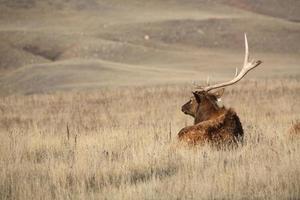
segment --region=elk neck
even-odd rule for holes
[[[196,115],[194,120],[194,124],[198,124],[200,122],[217,118],[220,115],[226,111],[225,107],[219,107],[216,103],[211,101],[206,101],[204,105],[200,107],[200,106],[198,107]]]

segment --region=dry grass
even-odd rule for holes
[[[206,146],[193,149],[182,147],[175,149],[177,132],[187,124],[191,124],[192,120],[180,112],[180,107],[188,98],[191,87],[179,85],[103,89],[96,91],[1,97],[0,106],[0,136],[1,140],[0,153],[0,199],[296,199],[300,197],[300,140],[289,140],[285,133],[292,121],[300,118],[300,80],[265,80],[263,81],[244,81],[238,86],[230,88],[224,96],[224,104],[235,108],[241,118],[245,131],[245,145],[233,151],[216,151]]]

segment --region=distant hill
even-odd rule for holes
[[[208,74],[215,74],[216,79],[225,78],[232,74],[236,66],[240,64],[243,56],[244,32],[248,34],[250,50],[255,57],[262,56],[265,68],[269,73],[257,74],[261,76],[298,76],[300,47],[299,1],[295,0],[280,1],[276,0],[255,1],[245,0],[196,0],[181,1],[177,0],[157,0],[149,1],[127,0],[64,0],[0,0],[0,94],[45,92],[61,89],[74,89],[95,88],[114,85],[159,84],[165,83],[188,82],[205,79]]]
[[[294,22],[300,23],[300,1],[298,0],[263,0],[264,1],[258,0],[227,0],[223,2],[228,5],[247,10],[247,11],[254,12],[265,15],[268,15],[273,17],[280,18]]]

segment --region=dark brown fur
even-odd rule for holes
[[[201,92],[194,93],[194,97],[191,98],[191,100],[182,106],[182,111],[186,114],[190,115],[194,117],[194,125],[183,128],[178,134],[179,140],[194,145],[199,144],[210,143],[219,147],[221,146],[236,145],[243,140],[243,129],[240,121],[238,116],[235,111],[231,109],[227,109],[224,107],[219,107],[217,103],[217,99],[223,94],[223,91],[215,93],[211,93]]]
[[[300,137],[300,122],[299,122],[292,124],[292,126],[290,128],[288,132],[289,133],[291,137]]]

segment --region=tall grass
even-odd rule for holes
[[[192,123],[192,119],[180,112],[180,107],[190,96],[191,87],[180,85],[102,89],[97,91],[76,92],[0,97],[0,199],[295,199],[300,198],[300,140],[288,138],[286,131],[293,121],[300,118],[300,80],[265,80],[263,81],[245,81],[228,89],[223,98],[225,106],[234,108],[240,117],[245,131],[245,144],[237,149],[230,151],[218,151],[205,146],[190,148],[175,145],[177,132],[183,127]]]

